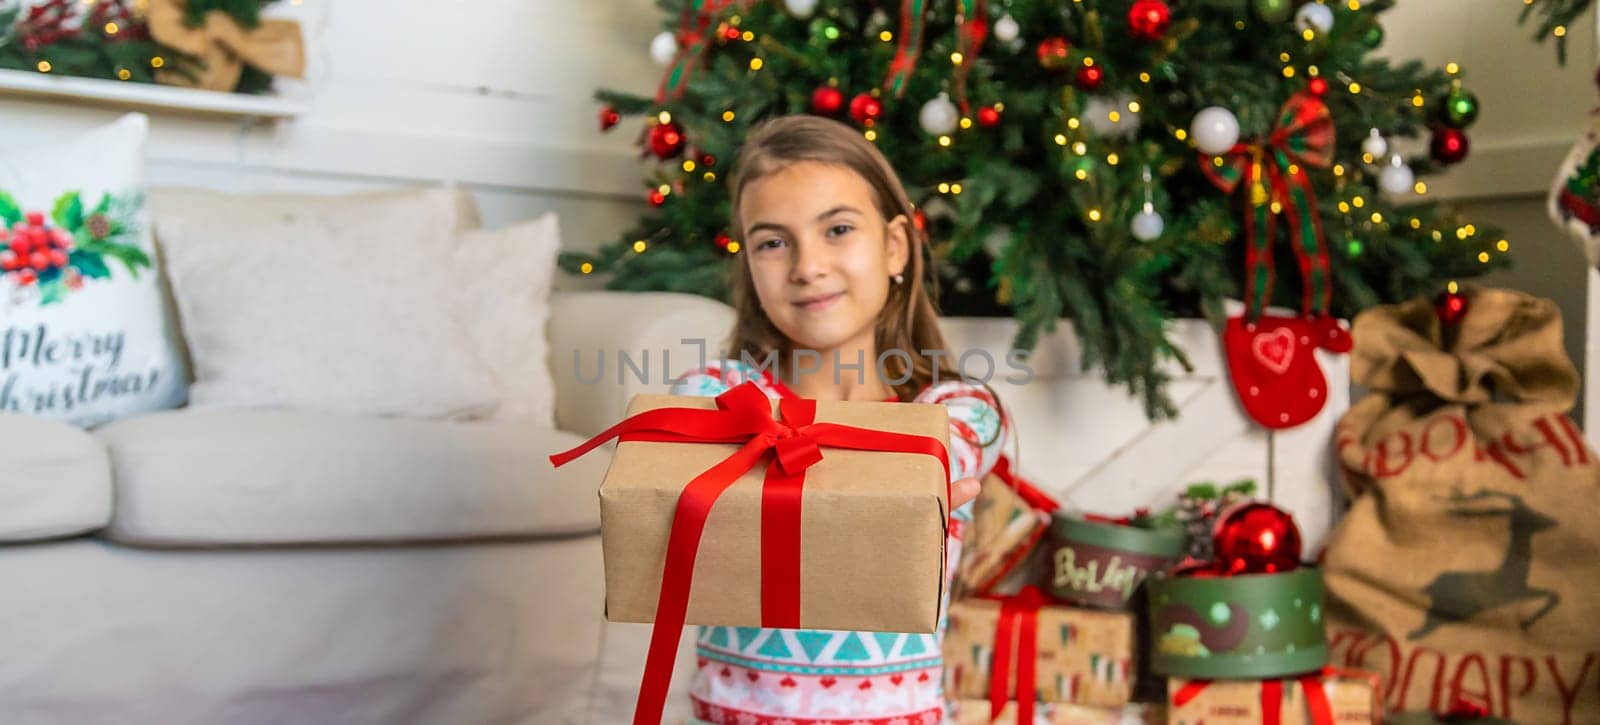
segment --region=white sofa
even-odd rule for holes
[[[648,627],[604,624],[596,486],[608,461],[596,454],[555,471],[545,457],[610,424],[630,396],[646,387],[631,377],[583,386],[573,374],[573,353],[581,350],[589,372],[599,351],[673,349],[677,369],[696,358],[679,340],[730,328],[729,308],[702,298],[670,294],[571,293],[555,295],[549,333],[556,382],[558,430],[532,426],[350,417],[303,412],[173,410],[120,420],[90,431],[36,418],[0,415],[0,583],[0,723],[607,723],[627,721]],[[662,370],[652,370],[652,388],[662,389]]]

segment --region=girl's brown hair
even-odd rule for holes
[[[909,379],[893,388],[900,399],[909,400],[934,380],[936,361],[940,379],[956,379],[956,375],[943,360],[924,355],[923,350],[946,350],[933,299],[937,289],[925,236],[913,221],[916,211],[894,171],[880,151],[855,130],[839,122],[816,116],[799,115],[774,118],[757,126],[747,138],[738,158],[731,186],[732,228],[738,236],[744,229],[739,210],[743,190],[751,182],[777,172],[793,163],[808,161],[844,166],[858,174],[873,188],[876,207],[886,221],[904,216],[910,252],[903,283],[892,284],[884,307],[876,323],[875,347],[879,356],[892,349],[906,352],[911,360],[908,372],[905,355],[883,356],[883,368],[889,380]],[[791,353],[790,341],[775,327],[759,304],[748,263],[737,258],[733,265],[733,296],[736,318],[729,353],[761,361],[774,352],[777,370]]]

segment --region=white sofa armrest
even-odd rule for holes
[[[551,370],[555,380],[557,428],[587,436],[597,433],[620,419],[630,398],[639,393],[665,393],[674,378],[702,362],[701,355],[714,360],[723,352],[735,315],[729,305],[701,296],[680,293],[568,292],[553,294],[549,327]],[[631,365],[622,364],[624,355]]]

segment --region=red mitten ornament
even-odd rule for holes
[[[1228,319],[1223,338],[1232,382],[1245,411],[1259,424],[1270,429],[1287,429],[1307,422],[1321,411],[1327,399],[1327,381],[1313,353],[1318,347],[1341,353],[1350,351],[1351,341],[1348,332],[1330,317],[1291,317],[1263,314],[1256,322],[1249,322],[1244,315]]]

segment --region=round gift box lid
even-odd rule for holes
[[[1184,537],[1181,532],[1164,530],[1145,529],[1128,525],[1090,521],[1074,515],[1056,514],[1052,524],[1051,535],[1058,540],[1080,543],[1153,556],[1175,558],[1184,551]]]

